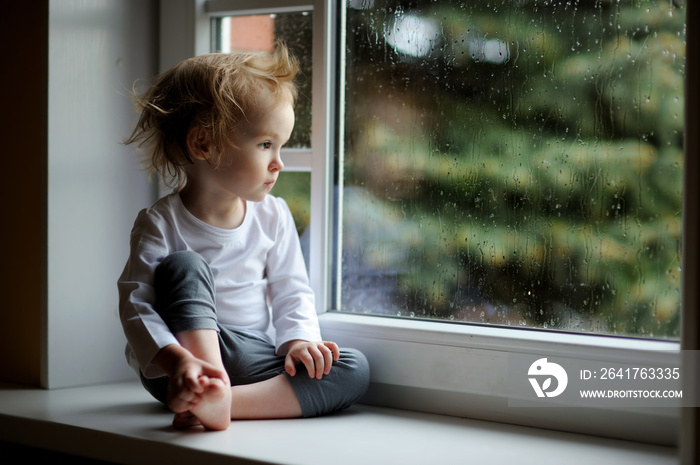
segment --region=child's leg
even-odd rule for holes
[[[232,386],[231,419],[258,419],[281,418],[294,418],[301,417],[303,413],[295,392],[285,375],[278,375],[267,380],[245,385]]]
[[[301,417],[303,413],[295,393],[290,384],[284,375],[279,375],[267,380],[251,384],[234,386],[230,387],[231,395],[230,410],[229,415],[232,420],[243,419],[277,419]],[[173,425],[180,428],[184,428],[198,425],[202,422],[190,411],[176,414]]]
[[[222,361],[218,335],[218,324],[216,319],[213,277],[207,264],[199,255],[189,252],[179,252],[167,257],[158,268],[155,275],[156,309],[167,324],[182,346],[195,360],[183,361],[179,375],[169,380],[166,402],[177,413],[174,424],[180,423],[184,413],[182,406],[190,402],[189,414],[193,415],[201,424],[210,429],[225,429],[230,422],[230,385]],[[211,377],[205,370],[197,371],[197,361],[202,361],[221,372],[221,377]],[[192,380],[194,372],[196,377],[196,383]]]
[[[302,369],[295,377],[289,377],[284,371],[284,357],[277,356],[269,343],[239,332],[220,327],[216,317],[213,278],[207,264],[198,254],[191,252],[179,252],[166,258],[156,272],[157,309],[183,346],[196,357],[218,367],[223,366],[230,377],[230,381],[233,386],[228,394],[221,397],[217,380],[210,384],[210,395],[205,395],[202,405],[190,410],[190,414],[177,414],[174,423],[179,426],[222,424],[222,412],[227,412],[227,418],[283,418],[320,415],[347,407],[364,394],[369,381],[369,367],[362,353],[342,349],[340,358],[333,366],[330,374],[319,380],[309,378]],[[154,393],[156,397],[162,399],[162,395]]]
[[[196,406],[189,409],[189,413],[193,416],[207,429],[221,430],[226,428],[230,425],[231,393],[230,385],[228,378],[224,379],[200,376],[199,385],[196,394],[199,400]],[[179,333],[175,335],[179,342],[196,358],[211,364],[225,373],[221,357],[217,332],[209,329],[198,329]],[[176,415],[174,422],[176,426],[182,421],[183,415]]]
[[[333,364],[331,371],[320,380],[308,377],[306,370],[298,369],[296,375],[292,377],[285,373],[257,383],[232,387],[233,395],[231,406],[231,419],[253,419],[311,417],[326,414],[346,408],[356,402],[365,393],[369,383],[369,369],[366,359],[360,352],[350,349],[341,349],[340,359]]]
[[[229,332],[218,327],[215,311],[213,278],[206,262],[197,254],[190,252],[178,252],[166,258],[157,270],[155,280],[157,299],[156,308],[182,345],[195,357],[222,369],[231,368],[237,375],[237,385],[229,389],[229,380],[204,380],[203,391],[193,394],[202,397],[197,406],[185,412],[176,413],[174,426],[184,427],[200,424],[213,429],[221,429],[226,427],[231,418],[286,418],[302,416],[302,411],[294,391],[285,377],[275,372],[259,373],[266,363],[260,363],[260,359],[279,359],[269,345],[263,341],[244,337],[220,337],[218,331]],[[228,368],[223,365],[221,347],[226,347]],[[264,345],[264,355],[255,350],[258,345]],[[252,346],[245,344],[247,340],[255,341]],[[255,366],[251,373],[250,364]],[[171,405],[166,396],[166,404]]]
[[[333,363],[330,373],[319,380],[307,376],[305,370],[299,369],[294,377],[287,377],[295,392],[301,406],[304,417],[311,417],[325,414],[344,409],[356,402],[364,395],[369,385],[370,373],[368,361],[362,353],[353,349],[345,349],[341,348],[339,360]]]
[[[319,380],[309,377],[306,370],[299,368],[295,377],[290,377],[286,372],[284,366],[285,357],[276,355],[274,347],[265,341],[241,332],[222,328],[219,337],[222,342],[222,356],[231,380],[233,394],[231,411],[232,419],[253,418],[270,418],[309,417],[325,414],[348,407],[364,394],[369,383],[369,367],[366,359],[360,352],[350,349],[341,349],[339,360],[333,363],[330,373]]]

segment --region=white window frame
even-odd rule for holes
[[[220,15],[240,15],[313,10],[312,150],[284,151],[287,169],[311,172],[310,269],[311,283],[317,297],[317,309],[325,338],[362,350],[371,362],[372,384],[366,401],[379,405],[526,425],[669,445],[677,444],[680,431],[680,411],[671,409],[513,408],[507,406],[506,372],[510,353],[569,357],[609,364],[637,364],[645,362],[678,363],[681,347],[680,343],[585,334],[570,334],[547,331],[397,319],[329,312],[334,306],[331,277],[333,180],[332,173],[336,145],[333,139],[336,120],[336,99],[342,107],[342,86],[337,86],[337,67],[344,64],[335,62],[336,44],[344,36],[343,31],[336,35],[333,30],[336,24],[343,24],[344,8],[337,8],[334,0],[163,0],[161,5],[161,68],[165,69],[184,58],[210,51],[210,17]],[[699,274],[697,246],[684,244],[683,322],[697,322],[698,286],[690,281]],[[698,182],[686,182],[684,193],[684,237],[698,237]],[[684,349],[697,348],[695,333],[684,331]],[[698,153],[697,138],[686,138],[686,153]],[[686,155],[686,171],[692,166],[697,172],[696,162]]]

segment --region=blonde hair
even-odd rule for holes
[[[151,87],[140,97],[135,95],[136,105],[141,114],[137,124],[125,144],[137,143],[146,156],[144,160],[149,175],[156,171],[167,185],[181,187],[186,180],[186,166],[193,163],[189,153],[187,139],[190,128],[198,126],[204,129],[215,154],[221,154],[226,148],[234,145],[234,137],[248,122],[248,116],[262,109],[269,109],[286,100],[294,103],[297,92],[293,80],[299,69],[298,63],[283,44],[278,44],[273,53],[256,52],[244,53],[215,53],[187,59],[157,77]],[[217,167],[221,160],[217,158],[209,161]]]

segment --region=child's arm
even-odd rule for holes
[[[153,285],[155,269],[162,260],[172,252],[169,242],[173,240],[166,238],[168,231],[163,225],[167,222],[160,214],[152,208],[142,210],[135,220],[130,239],[130,253],[122,273],[118,280],[119,304],[119,314],[122,325],[131,353],[128,357],[131,366],[135,368],[135,361],[146,378],[156,378],[163,374],[151,361],[160,348],[179,343],[166,324],[153,307],[155,292]]]
[[[306,368],[310,378],[321,379],[323,375],[329,375],[333,362],[337,362],[339,358],[339,348],[336,343],[328,341],[312,342],[300,340],[294,340],[287,343],[288,351],[285,360],[285,369],[290,376],[295,376],[296,372],[296,364],[303,363]]]
[[[272,322],[276,332],[276,350],[281,354],[286,354],[291,352],[293,342],[303,342],[314,341],[315,345],[324,346],[316,315],[314,294],[309,284],[308,277],[294,221],[287,205],[282,199],[275,198],[270,202],[278,218],[274,245],[267,254],[266,271],[268,282],[268,294],[272,309]],[[297,362],[303,362],[302,358],[296,357]]]

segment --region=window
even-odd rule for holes
[[[368,349],[382,372],[376,375],[376,402],[461,415],[524,421],[549,427],[558,421],[549,413],[503,409],[506,393],[504,371],[511,352],[619,362],[677,356],[678,343],[680,332],[680,243],[682,191],[685,12],[682,2],[475,2],[393,2],[348,0],[343,11],[343,97],[341,155],[342,260],[338,309],[351,314],[328,326]],[[598,426],[615,419],[639,434],[663,423],[675,432],[673,412],[584,411],[581,417],[558,427],[575,429],[591,419]],[[353,320],[360,313],[394,318]],[[467,327],[430,321],[477,323]],[[406,373],[413,365],[426,374]],[[614,340],[606,335],[634,336]],[[661,441],[673,441],[673,432]]]
[[[343,175],[343,257],[341,310],[395,316],[678,340],[680,335],[681,233],[685,40],[685,9],[681,3],[665,1],[629,2],[399,2],[350,0],[346,9],[345,129]]]
[[[670,142],[671,152],[682,137],[674,120],[667,121],[670,129],[661,134],[641,127],[634,127],[630,119],[641,119],[647,94],[642,87],[636,89],[641,98],[637,102],[640,109],[630,108],[623,122],[614,120],[614,112],[602,112],[603,104],[618,103],[619,94],[605,93],[624,85],[630,80],[621,78],[613,82],[600,80],[602,71],[587,67],[577,68],[574,60],[572,73],[580,73],[580,85],[592,83],[599,99],[592,108],[594,120],[577,122],[578,114],[590,108],[581,103],[558,106],[559,98],[580,98],[573,88],[554,89],[552,79],[559,78],[567,70],[551,63],[538,63],[538,54],[551,45],[544,39],[565,34],[566,39],[581,42],[578,57],[583,62],[590,47],[593,55],[606,50],[611,43],[603,44],[597,37],[594,28],[572,33],[573,23],[586,25],[590,21],[597,24],[612,24],[612,35],[621,38],[616,46],[624,48],[635,44],[620,31],[629,31],[626,16],[622,14],[627,4],[609,10],[608,2],[588,2],[610,14],[595,13],[588,4],[567,6],[566,2],[524,2],[506,1],[491,3],[490,10],[497,9],[497,15],[491,14],[481,2],[470,6],[459,1],[452,10],[438,12],[441,2],[435,2],[419,7],[415,2],[385,7],[379,0],[348,0],[347,4],[333,1],[315,1],[312,5],[282,0],[269,0],[261,2],[215,0],[209,1],[196,0],[193,39],[195,53],[203,53],[209,49],[201,46],[203,37],[211,38],[212,19],[224,16],[251,16],[311,11],[312,51],[310,150],[293,162],[310,180],[309,247],[310,277],[317,296],[318,308],[324,336],[343,345],[356,347],[365,352],[372,364],[372,386],[367,401],[381,405],[529,425],[666,444],[675,444],[678,430],[678,412],[665,409],[576,409],[575,414],[571,411],[554,408],[522,410],[508,407],[507,371],[510,353],[571,357],[606,363],[641,363],[651,358],[675,361],[679,356],[678,333],[674,330],[663,334],[672,340],[654,340],[663,331],[655,327],[646,338],[612,337],[593,334],[579,334],[554,331],[535,331],[521,326],[519,318],[512,321],[510,326],[474,324],[454,324],[432,320],[435,316],[448,321],[451,314],[434,310],[435,302],[455,289],[454,270],[474,259],[474,253],[483,254],[485,264],[490,249],[495,261],[504,251],[515,252],[517,266],[509,265],[507,282],[493,280],[489,286],[479,274],[484,269],[466,268],[466,272],[476,276],[482,293],[502,307],[511,306],[527,310],[521,302],[537,302],[535,313],[551,311],[540,298],[542,289],[527,287],[535,283],[526,273],[538,268],[523,255],[518,256],[521,243],[518,234],[526,239],[525,250],[542,246],[540,229],[545,229],[554,223],[513,222],[511,217],[500,227],[491,220],[490,229],[480,231],[484,236],[470,239],[469,229],[457,230],[456,223],[449,226],[443,222],[442,212],[462,219],[468,214],[448,202],[456,203],[454,191],[435,189],[417,205],[406,202],[400,189],[413,190],[416,196],[424,186],[441,186],[445,178],[454,183],[472,181],[472,191],[484,185],[486,195],[495,195],[496,201],[481,197],[482,207],[471,215],[514,215],[524,213],[542,218],[547,211],[541,207],[546,206],[556,214],[557,202],[543,203],[547,195],[558,196],[559,192],[544,186],[536,193],[537,199],[528,198],[529,193],[521,185],[527,182],[543,184],[547,174],[544,161],[551,162],[549,174],[556,174],[558,169],[572,180],[571,190],[581,189],[579,197],[561,197],[560,207],[572,209],[572,204],[579,203],[582,217],[593,218],[591,211],[596,209],[600,217],[612,216],[613,220],[623,221],[617,210],[617,197],[627,202],[619,208],[627,213],[631,202],[646,200],[641,193],[645,188],[639,179],[626,179],[625,190],[617,191],[609,188],[610,181],[619,182],[617,177],[608,174],[604,183],[593,182],[588,176],[596,177],[597,169],[614,159],[612,154],[629,153],[629,161],[618,165],[627,176],[639,175],[635,166],[647,159],[638,155],[648,144],[656,144],[659,138]],[[357,275],[359,285],[351,282],[348,255],[337,260],[333,251],[363,237],[350,231],[349,225],[340,220],[342,235],[334,236],[333,204],[337,203],[343,214],[359,214],[365,225],[374,226],[373,222],[385,220],[386,204],[390,205],[391,214],[400,219],[406,208],[413,209],[405,214],[415,220],[424,214],[420,209],[428,210],[440,201],[444,210],[423,222],[414,221],[418,231],[409,231],[407,242],[394,242],[384,246],[375,242],[374,249],[360,245],[356,257],[383,264],[375,275]],[[574,161],[562,159],[540,160],[540,165],[530,166],[535,158],[525,159],[526,154],[549,147],[560,155],[565,153],[566,143],[580,151],[584,145],[596,147],[599,158],[576,174]],[[392,265],[393,250],[415,257],[416,251],[415,242],[431,242],[437,258],[430,257],[430,251],[420,252],[437,266],[453,267],[448,271],[435,273],[416,260],[408,263],[421,272],[405,280]],[[429,88],[429,79],[439,78],[445,86],[467,94],[477,94],[486,85],[486,101],[459,102],[452,106],[444,95],[440,107],[445,114],[428,115],[422,111],[433,106],[437,94]],[[387,284],[410,291],[390,294],[378,292],[379,305],[371,307],[375,309],[406,312],[410,318],[383,318],[363,312],[361,300],[352,300],[351,290],[380,289]],[[570,261],[586,260],[607,250],[603,226],[589,228],[569,223],[564,229],[579,229],[585,245],[583,258],[575,256],[573,248],[568,251]],[[456,255],[457,267],[444,258],[443,241],[454,231],[459,232],[453,236],[465,243],[490,240],[487,248],[463,250]],[[441,42],[455,37],[441,21],[444,16],[457,21],[466,14],[481,21],[480,25],[462,33],[455,42]],[[663,169],[671,197],[676,196],[674,218],[669,224],[680,224],[677,201],[679,190],[672,178],[680,176],[680,169],[672,162],[654,168]],[[391,171],[385,168],[401,166],[401,179],[393,179],[384,186],[381,195],[377,195],[376,186],[362,186],[362,177],[382,175]],[[591,288],[586,290],[591,299],[583,306],[594,310],[614,293],[595,280],[585,281]],[[669,280],[677,280],[677,269],[673,272],[673,259],[659,259],[658,249],[654,249],[656,271],[645,276],[661,276],[670,269]],[[637,143],[610,143],[610,126],[636,132]],[[511,69],[515,60],[520,64],[540,72],[544,81],[524,78]],[[683,10],[683,2],[633,2],[629,4],[673,9],[673,13]],[[471,120],[457,124],[450,113],[463,112],[465,104],[473,106],[484,112],[469,115]],[[670,241],[663,243],[664,256],[679,258],[677,236],[671,235]],[[600,126],[599,140],[577,139],[578,132],[583,135],[587,123]],[[549,287],[568,299],[562,305],[571,306],[573,311],[581,311],[574,304],[585,299],[578,294],[569,297],[563,288]],[[659,71],[657,66],[646,67],[638,61],[632,73],[643,79]],[[457,70],[467,62],[470,70],[482,77],[474,84],[460,77]],[[548,101],[539,93],[527,94],[528,87],[537,84],[549,91],[562,93]],[[506,170],[506,175],[501,174],[487,185],[484,173],[479,174],[473,164],[482,169]],[[519,41],[516,47],[508,34],[500,34],[495,27],[506,18],[514,21],[506,30]],[[561,325],[567,319],[549,315],[532,326]],[[401,124],[416,129],[417,139],[404,138],[395,128]],[[376,101],[357,99],[365,90],[390,102],[383,106]],[[674,72],[682,69],[682,51],[669,49],[667,58],[675,52]],[[564,117],[563,111],[570,112],[566,125],[554,120],[548,125],[539,125],[542,119]],[[508,136],[492,138],[492,126],[512,129]],[[446,276],[453,281],[433,286],[431,273]],[[406,307],[408,301],[396,300],[395,296],[409,296],[413,302],[426,302],[426,306]],[[431,66],[432,61],[449,61],[448,73]],[[596,191],[595,208],[585,200],[586,189]],[[508,87],[519,86],[522,94],[515,98],[504,93]],[[683,19],[676,19],[676,39],[683,35]],[[414,155],[422,152],[424,158],[397,156],[398,148]],[[532,11],[539,8],[552,14],[535,19]],[[364,35],[365,44],[350,41],[353,34]],[[472,148],[460,162],[463,149],[457,141]],[[660,308],[660,300],[650,299],[645,305]],[[570,285],[582,278],[579,270],[577,276],[563,283]],[[376,157],[357,158],[362,149]],[[500,233],[506,245],[499,248],[495,244]],[[471,193],[470,208],[474,209],[478,196]],[[663,297],[678,298],[677,287]],[[528,10],[525,20],[531,20],[532,25],[521,24],[523,13]],[[370,66],[359,65],[369,56],[374,60]],[[647,40],[647,48],[636,49],[641,55],[652,49]],[[364,115],[367,125],[375,124],[369,131],[361,126]],[[434,71],[434,76],[424,76],[426,65]],[[343,188],[334,190],[333,179],[338,179]],[[639,191],[631,198],[625,197],[633,187]],[[679,99],[672,107],[682,109],[682,94]],[[608,277],[618,273],[615,268],[605,270]],[[387,118],[382,121],[386,113],[399,119],[398,123]],[[429,283],[428,289],[420,289],[420,280]],[[559,57],[568,54],[568,49],[558,49]],[[635,218],[628,216],[632,221],[631,228],[639,228]],[[468,292],[460,303],[471,303]],[[480,132],[466,131],[465,127],[478,127]],[[679,160],[677,152],[664,160]],[[522,287],[515,281],[525,273]],[[371,293],[365,292],[354,295],[362,299]],[[541,273],[560,272],[545,267]],[[396,234],[392,227],[379,231]],[[619,59],[623,62],[631,57],[624,53]],[[373,103],[380,111],[368,111]],[[395,147],[393,159],[387,147]],[[557,25],[557,15],[565,20]],[[605,62],[598,62],[599,67],[606,68]],[[589,271],[601,266],[589,265]],[[477,322],[485,322],[478,313]],[[512,190],[507,196],[504,187]],[[661,227],[650,231],[660,233]],[[444,301],[449,308],[450,297]],[[491,144],[479,146],[475,142]],[[617,331],[627,334],[629,329]],[[380,146],[369,146],[370,141]],[[504,289],[493,289],[500,284]],[[351,312],[328,311],[337,309]],[[410,93],[411,99],[402,99]],[[564,14],[568,7],[571,15]],[[334,269],[334,263],[342,264]],[[527,295],[534,289],[536,294]]]

